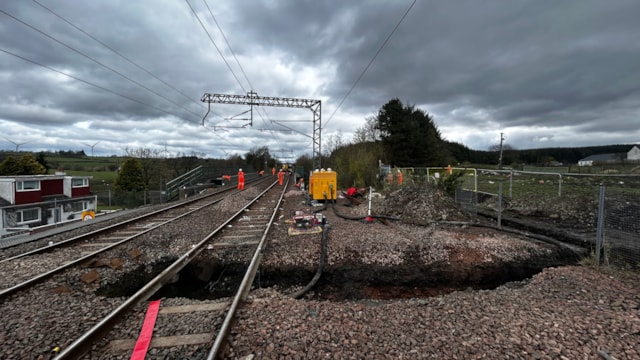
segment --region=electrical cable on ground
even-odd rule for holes
[[[321,249],[319,263],[315,274],[311,281],[302,289],[292,294],[291,296],[296,299],[300,299],[303,295],[313,288],[319,280],[322,274],[324,268],[325,262],[327,243],[327,233],[330,227],[330,226],[326,224],[321,226],[323,229],[321,236]]]

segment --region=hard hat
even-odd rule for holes
[[[239,171],[242,171],[242,168],[240,168]]]

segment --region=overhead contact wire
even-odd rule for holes
[[[202,104],[187,95],[182,91],[171,85],[160,78],[145,68],[121,53],[112,47],[100,40],[81,28],[49,8],[36,0],[32,0],[32,1],[71,26],[85,35],[130,63],[162,83],[173,90],[177,92],[186,98],[201,106]]]
[[[255,90],[254,87],[243,68],[224,32],[218,22],[216,18],[206,0],[202,0],[208,10],[212,18],[223,38],[225,42],[236,62],[249,86],[251,90]],[[269,127],[271,124],[271,130],[275,131],[272,124],[267,123],[264,118],[260,112],[262,109],[268,119],[269,117],[266,111],[263,107],[259,107],[257,112],[265,126]],[[221,53],[221,55],[224,60],[224,57]]]
[[[18,58],[36,65],[40,66],[49,70],[68,77],[81,82],[112,94],[137,103],[159,111],[176,117],[177,118],[182,118],[181,116],[146,103],[142,101],[117,92],[99,85],[93,83],[88,81],[66,73],[56,69],[49,66],[27,58],[4,49],[0,49],[0,51]]]
[[[336,113],[363,77],[369,68],[386,45],[389,41],[400,25],[409,13],[415,4],[417,0],[414,0],[391,32],[387,37],[375,54],[358,77],[352,85],[351,87],[342,99],[322,128],[326,127]]]
[[[164,99],[169,102],[185,110],[190,113],[199,117],[200,115],[171,100],[140,83],[130,78],[116,70],[84,53],[50,35],[43,31],[24,21],[1,9],[0,8],[0,12],[20,23],[26,26],[48,38],[67,48],[80,55],[105,68],[127,80],[150,92],[159,97]]]

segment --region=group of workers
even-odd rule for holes
[[[241,167],[238,172],[238,180],[237,189],[240,190],[244,190],[245,186],[245,174],[242,169]],[[278,174],[278,182],[280,186],[283,186],[285,173],[281,168]],[[226,179],[230,181],[231,177],[228,175],[223,175],[223,179]],[[260,177],[264,175],[264,170],[260,170],[258,173]],[[273,168],[272,169],[272,176],[275,175],[276,171],[275,167]]]
[[[403,175],[402,173],[399,169],[397,170],[396,181],[398,185],[402,185],[403,181]],[[389,184],[393,184],[394,182],[394,175],[391,171],[387,173],[387,181]]]
[[[398,185],[402,185],[403,183],[403,174],[400,169],[397,169],[397,172],[395,176],[395,181]],[[394,182],[394,175],[393,171],[389,171],[386,176],[386,180],[388,184],[392,185]],[[450,164],[446,168],[446,175],[451,175],[453,170]]]

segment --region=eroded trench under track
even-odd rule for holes
[[[347,301],[385,300],[439,296],[456,291],[489,290],[508,283],[512,286],[522,286],[534,275],[549,267],[577,264],[580,259],[570,252],[559,251],[554,254],[508,263],[475,264],[471,266],[453,266],[449,264],[426,266],[413,263],[402,266],[384,267],[368,265],[354,265],[325,268],[318,282],[303,298],[330,301]],[[202,300],[223,298],[234,296],[247,268],[247,263],[224,263],[198,258],[183,268],[175,280],[158,291],[152,298],[184,297]],[[316,269],[293,267],[284,268],[260,268],[256,275],[252,288],[274,288],[284,294],[291,294],[306,286],[315,275]],[[154,264],[146,265],[123,274],[116,282],[102,286],[96,293],[106,296],[129,296],[159,273],[176,258],[166,257]]]

